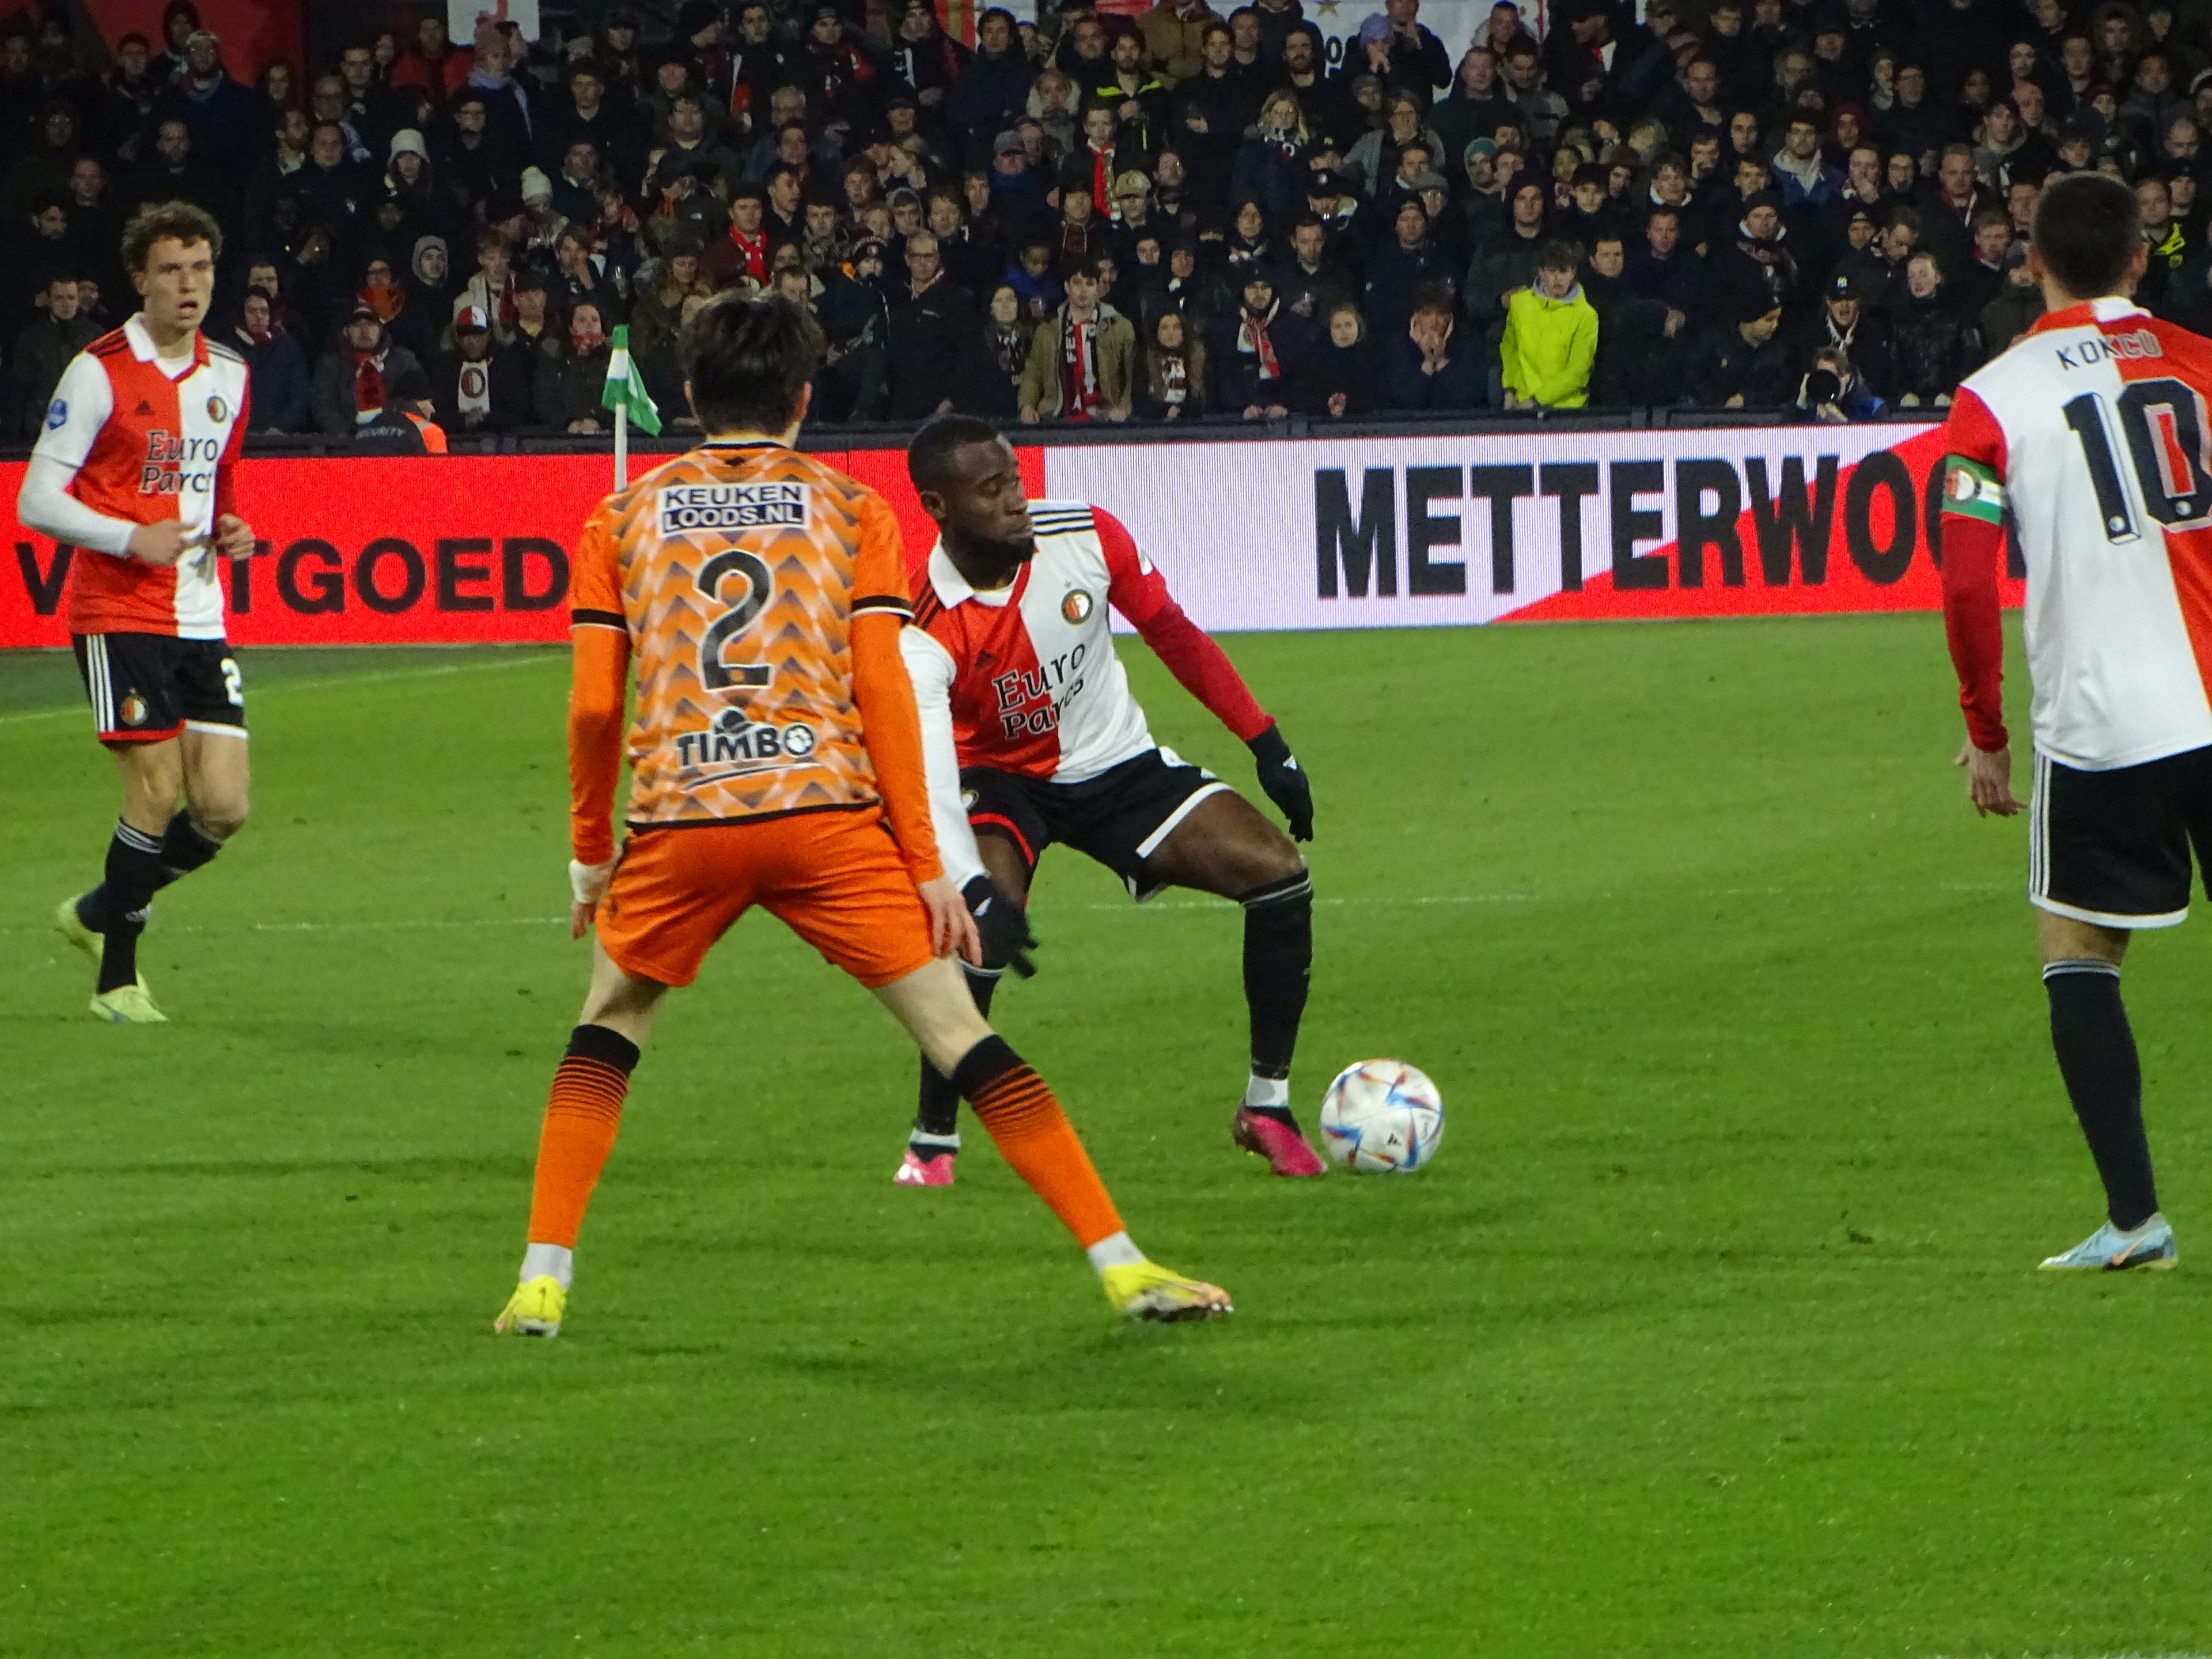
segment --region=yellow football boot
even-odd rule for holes
[[[557,1336],[565,1309],[566,1291],[554,1276],[545,1274],[521,1282],[495,1322],[495,1333],[552,1338]]]
[[[96,993],[90,1000],[89,1008],[96,1017],[113,1024],[148,1024],[167,1023],[167,1018],[154,1003],[143,975],[137,981],[106,993]]]
[[[1119,1312],[1132,1319],[1168,1322],[1216,1318],[1234,1310],[1228,1292],[1217,1285],[1186,1278],[1149,1261],[1104,1268],[1101,1279],[1107,1297]]]

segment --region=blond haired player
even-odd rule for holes
[[[67,620],[101,742],[116,757],[124,799],[99,887],[60,903],[54,920],[61,933],[99,964],[92,1012],[115,1023],[161,1023],[135,960],[147,907],[158,890],[211,860],[246,818],[249,778],[242,684],[225,636],[224,599],[216,558],[250,557],[255,537],[233,508],[233,468],[247,422],[247,369],[240,356],[202,335],[222,235],[213,217],[186,202],[149,206],[125,228],[123,253],[143,308],[71,361],[58,384],[18,496],[22,524],[71,547]]]
[[[782,301],[726,295],[688,323],[679,344],[691,406],[709,441],[608,498],[585,527],[573,586],[574,677],[569,719],[574,933],[597,926],[591,984],[545,1109],[520,1285],[495,1323],[498,1331],[555,1336],[564,1316],[574,1246],[588,1199],[611,1148],[629,1079],[664,993],[692,981],[706,953],[747,908],[763,908],[876,994],[971,1105],[1009,1163],[1053,1209],[1086,1252],[1115,1307],[1133,1318],[1210,1317],[1230,1310],[1225,1291],[1162,1269],[1139,1253],[1053,1093],[977,1013],[954,957],[978,956],[975,925],[939,861],[924,780],[920,725],[898,640],[909,615],[896,521],[874,492],[793,448],[823,348],[812,319]],[[625,690],[635,669],[628,836],[617,859],[610,823],[623,751]]]

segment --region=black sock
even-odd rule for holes
[[[161,842],[161,857],[164,869],[160,886],[166,886],[210,862],[222,849],[222,843],[208,836],[193,823],[187,811],[180,810],[170,820]]]
[[[573,1028],[563,1059],[593,1060],[613,1068],[627,1077],[633,1073],[642,1052],[634,1042],[611,1028],[593,1024],[581,1024]]]
[[[80,920],[103,936],[103,954],[96,989],[104,994],[137,980],[136,946],[145,923],[145,908],[165,878],[161,839],[118,819],[107,851],[103,883],[78,902]]]
[[[2141,1108],[2142,1082],[2138,1055],[2121,997],[2119,969],[2114,964],[2090,958],[2054,962],[2044,969],[2054,1049],[2073,1106],[2107,1193],[2109,1220],[2122,1231],[2134,1230],[2159,1209]]]
[[[926,1058],[921,1060],[918,1109],[914,1126],[915,1132],[941,1139],[957,1138],[960,1094],[951,1080],[939,1073]],[[963,975],[978,1011],[988,1018],[1000,977],[999,970],[978,970],[963,963]]]
[[[1252,1072],[1257,1077],[1288,1079],[1309,988],[1312,956],[1312,891],[1309,872],[1302,870],[1244,896],[1243,983],[1248,1001]],[[1291,1114],[1286,1107],[1250,1109],[1291,1121]]]

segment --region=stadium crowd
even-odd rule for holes
[[[152,36],[83,40],[58,4],[0,25],[0,346],[9,433],[34,436],[66,361],[135,307],[118,260],[120,224],[142,203],[183,198],[207,208],[227,229],[214,337],[250,362],[254,431],[406,439],[401,412],[452,433],[599,432],[612,329],[624,324],[649,390],[672,415],[683,407],[673,337],[686,315],[721,288],[773,289],[817,312],[830,345],[815,392],[817,419],[911,421],[945,407],[1022,422],[1333,417],[1547,406],[1788,406],[1830,422],[1936,406],[2040,312],[2024,244],[2042,183],[2069,168],[2112,171],[2134,185],[2152,261],[2141,302],[2185,326],[2212,331],[2212,261],[2198,185],[2212,115],[2212,33],[2169,0],[2069,10],[2063,0],[1554,0],[1539,40],[1519,4],[1501,0],[1455,64],[1412,0],[1381,0],[1336,63],[1298,0],[1259,0],[1219,16],[1205,0],[1166,0],[1132,16],[1070,3],[1034,24],[984,11],[973,48],[949,37],[930,0],[753,0],[586,14],[587,31],[532,41],[486,21],[466,44],[447,39],[442,7],[393,6],[391,27],[313,65],[232,63],[188,0],[172,0]]]

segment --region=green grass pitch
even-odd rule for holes
[[[585,954],[565,938],[564,661],[558,652],[250,654],[257,816],[216,866],[163,896],[143,959],[173,1025],[110,1030],[86,1015],[87,976],[44,929],[54,899],[93,880],[115,799],[64,660],[0,665],[0,1655],[989,1656],[1119,1659],[1753,1655],[1871,1659],[2200,1650],[2212,1644],[2212,1486],[2201,1406],[2212,1342],[2212,1191],[2206,925],[2144,940],[2127,981],[2180,1273],[2083,1279],[2031,1270],[2095,1224],[2100,1195],[2049,1057],[2023,886],[2024,824],[1975,819],[1949,763],[1960,732],[1933,617],[1271,636],[1228,641],[1316,779],[1318,959],[1295,1097],[1307,1121],[1340,1065],[1402,1055],[1438,1079],[1449,1115],[1439,1160],[1418,1177],[1276,1183],[1225,1137],[1243,1060],[1237,912],[1194,899],[1133,908],[1105,872],[1060,854],[1035,902],[1042,973],[1001,997],[1000,1025],[1064,1095],[1142,1243],[1233,1288],[1239,1312],[1218,1328],[1121,1328],[1062,1234],[976,1134],[950,1194],[893,1188],[915,1062],[886,1016],[763,916],[744,923],[662,1019],[583,1238],[568,1332],[549,1346],[489,1335],[518,1261],[542,1093],[582,991]],[[1130,670],[1160,738],[1249,784],[1241,750],[1133,646]]]

